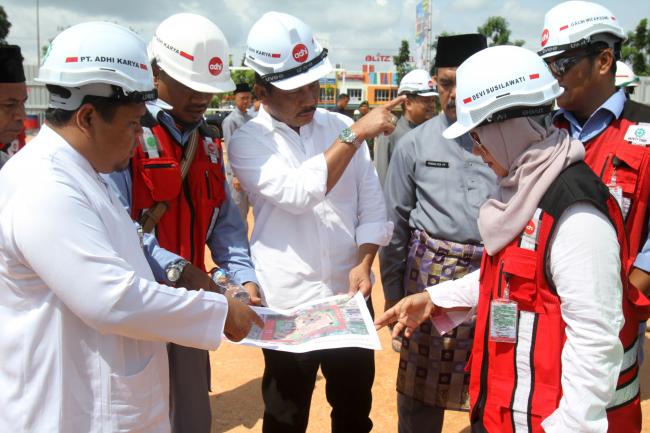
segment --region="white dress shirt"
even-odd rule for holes
[[[624,322],[622,311],[622,289],[620,275],[619,245],[614,228],[605,216],[591,205],[580,203],[568,208],[560,219],[550,245],[548,266],[561,303],[561,313],[566,326],[566,340],[561,354],[562,370],[561,384],[563,394],[559,406],[542,424],[546,433],[606,433],[608,429],[606,409],[614,394],[623,355],[623,349],[618,336]],[[427,288],[434,303],[442,307],[476,306],[479,294],[479,270],[458,280],[446,282]]]
[[[50,128],[43,126],[38,136],[4,166],[0,174],[0,344],[0,432],[26,432],[97,433],[134,431],[169,432],[169,391],[166,341],[210,350],[219,346],[228,305],[221,295],[200,291],[190,292],[157,284],[143,253],[135,226],[119,201],[86,159]]]
[[[261,105],[258,116],[234,132],[229,148],[230,162],[235,176],[239,179],[252,204],[255,220],[251,243],[251,253],[263,292],[262,297],[267,306],[279,308],[289,308],[308,301],[347,292],[349,288],[348,273],[358,262],[358,247],[365,243],[386,246],[392,234],[392,223],[387,222],[385,204],[378,178],[365,143],[360,147],[335,186],[327,193],[327,168],[324,153],[335,141],[340,132],[352,122],[347,117],[318,108],[311,123],[300,128],[300,135],[285,124],[273,119]]]

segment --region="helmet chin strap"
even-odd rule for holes
[[[323,48],[320,54],[313,59],[302,64],[294,68],[284,71],[271,73],[261,76],[262,80],[268,83],[272,83],[278,81],[290,78],[301,74],[307,71],[327,57],[328,51],[326,48]]]

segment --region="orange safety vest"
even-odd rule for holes
[[[546,271],[547,250],[557,222],[566,208],[577,202],[588,202],[609,217],[617,232],[621,247],[621,275],[624,291],[622,306],[625,323],[619,336],[625,351],[615,396],[608,406],[609,433],[640,433],[641,421],[637,352],[642,341],[638,338],[639,310],[635,303],[640,297],[638,291],[627,283],[627,254],[625,233],[620,209],[608,190],[585,164],[580,162],[566,169],[549,188],[525,230],[507,246],[493,256],[483,255],[475,336],[471,360],[470,394],[472,431],[493,433],[542,432],[541,422],[556,410],[563,395],[561,381],[562,368],[561,353],[566,340],[565,325],[561,313],[561,301]],[[507,283],[510,290],[510,299],[518,303],[518,322],[516,330],[516,343],[496,342],[489,338],[490,305],[492,300],[501,298]]]
[[[616,119],[599,135],[584,143],[585,149],[585,161],[607,186],[618,186],[622,189],[623,197],[622,205],[629,248],[629,263],[633,262],[646,241],[648,232],[648,202],[650,194],[650,147],[646,143],[650,143],[650,107],[633,101],[627,100],[620,118]],[[569,130],[569,124],[564,118],[556,122],[557,126]],[[612,178],[615,173],[615,185],[612,185]]]
[[[218,215],[219,209],[226,197],[221,143],[219,139],[214,137],[211,130],[205,124],[199,127],[200,136],[198,146],[186,177],[182,180],[180,167],[183,149],[162,125],[157,125],[152,128],[144,128],[143,139],[139,139],[131,163],[132,183],[132,219],[139,220],[143,212],[159,201],[166,201],[170,206],[156,227],[156,238],[162,247],[187,259],[204,271],[205,244]]]

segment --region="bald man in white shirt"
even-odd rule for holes
[[[47,121],[31,144],[8,161],[0,172],[0,352],[3,358],[0,373],[0,432],[94,433],[140,431],[163,433],[170,432],[167,342],[209,350],[218,348],[223,333],[235,341],[246,336],[253,322],[263,325],[259,317],[246,305],[216,293],[175,288],[156,283],[142,249],[142,239],[120,201],[99,175],[127,167],[138,134],[143,132],[139,121],[146,111],[145,102],[155,98],[152,77],[145,64],[147,57],[144,43],[128,30],[115,24],[94,22],[75,25],[57,36],[38,77],[47,84],[51,95]],[[138,62],[116,64],[114,58],[138,58]],[[88,84],[72,85],[67,79],[85,80]],[[90,56],[90,52],[110,53],[114,56]],[[77,69],[78,58],[89,59]],[[84,46],[69,47],[81,40]],[[68,57],[71,51],[80,57]]]

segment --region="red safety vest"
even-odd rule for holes
[[[614,198],[610,196],[607,189],[584,163],[577,163],[565,170],[547,191],[532,219],[522,233],[493,257],[484,253],[481,269],[480,290],[475,335],[471,361],[470,395],[472,431],[493,433],[542,432],[541,422],[555,411],[563,394],[561,382],[562,367],[561,354],[566,339],[565,327],[560,308],[561,302],[546,272],[547,248],[557,222],[567,207],[576,202],[589,202],[609,217],[617,232],[621,247],[621,259],[623,264],[627,262],[626,239],[620,210]],[[642,342],[638,337],[639,315],[635,302],[639,297],[638,291],[627,284],[627,269],[623,266],[621,270],[624,292],[622,305],[625,324],[619,336],[625,352],[614,400],[608,406],[609,432],[633,433],[640,432],[641,426],[637,349]],[[510,290],[510,299],[518,303],[517,344],[491,341],[489,337],[490,304],[493,299],[501,298],[507,283]]]
[[[623,197],[623,210],[626,232],[628,236],[629,260],[632,264],[646,241],[648,232],[648,216],[647,211],[650,192],[650,147],[643,143],[650,143],[650,124],[643,125],[642,122],[650,122],[650,107],[633,101],[628,100],[620,117],[612,121],[608,127],[600,134],[594,138],[584,143],[586,152],[585,161],[606,185],[613,186],[612,179],[615,172],[615,185],[622,189]],[[565,119],[561,119],[556,122],[559,127],[569,129],[569,124]]]
[[[189,260],[196,266],[204,270],[205,244],[226,195],[224,187],[225,179],[222,166],[222,153],[220,140],[213,137],[208,127],[200,126],[200,137],[193,161],[184,180],[182,180],[180,165],[183,149],[162,125],[158,125],[150,129],[144,128],[143,139],[138,144],[131,162],[132,182],[132,218],[139,220],[143,212],[158,201],[166,201],[170,206],[156,227],[156,235],[160,246]]]

